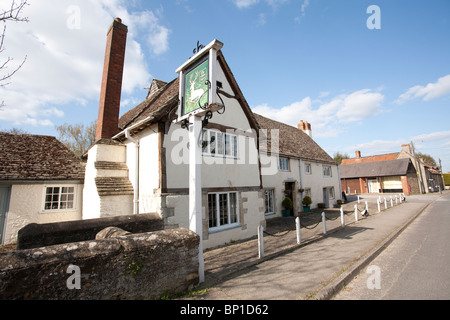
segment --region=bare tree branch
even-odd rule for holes
[[[4,52],[5,48],[4,45],[5,41],[6,27],[6,21],[23,22],[29,22],[28,17],[22,17],[21,14],[25,6],[28,5],[27,0],[22,0],[17,4],[15,0],[12,0],[11,4],[10,9],[0,12],[0,22],[4,23],[3,30],[0,36],[0,54]],[[0,87],[3,87],[9,84],[10,82],[4,83],[5,80],[9,79],[23,66],[27,59],[27,56],[25,56],[24,60],[11,72],[0,75]],[[4,71],[8,68],[8,64],[14,59],[9,56],[3,63],[0,59],[0,70]],[[4,100],[0,104],[1,109],[4,105]]]

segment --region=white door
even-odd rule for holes
[[[10,187],[4,187],[0,186],[0,244],[3,244],[4,240],[4,233],[6,229],[6,215],[8,211],[9,207],[10,193]]]

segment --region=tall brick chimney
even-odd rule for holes
[[[127,26],[122,23],[120,18],[115,18],[108,31],[103,72],[98,116],[96,134],[97,141],[103,138],[111,138],[119,132],[118,126],[121,94],[123,71],[127,34],[128,30]]]
[[[360,159],[361,157],[361,152],[359,150],[355,151],[355,153],[356,159]]]

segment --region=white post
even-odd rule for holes
[[[380,206],[380,202],[378,198],[377,201],[378,212],[381,212]]]
[[[368,212],[368,203],[369,202],[365,201],[365,207],[367,214]]]
[[[390,198],[391,207],[393,207],[393,199],[391,195]]]
[[[385,197],[384,200],[385,209],[387,209],[387,201]]]
[[[322,212],[322,218],[323,230],[323,234],[326,234],[327,233],[326,226],[326,221],[325,212]]]
[[[358,208],[356,204],[354,205],[355,213],[354,211],[355,215],[355,221],[358,221]]]
[[[360,202],[360,196],[358,194],[357,199],[359,205]]]
[[[395,199],[396,206],[398,203],[398,197],[396,194]]]
[[[258,253],[259,259],[262,259],[264,256],[264,240],[263,235],[264,227],[261,225],[259,225],[258,228]]]
[[[399,196],[400,200],[400,203],[402,203],[402,199],[403,199],[402,195]]]
[[[202,166],[202,149],[198,142],[201,132],[202,125],[201,118],[196,116],[190,116],[189,139],[190,146],[189,157],[189,229],[198,234],[200,238],[198,259],[199,261],[199,281],[200,283],[204,282],[204,264],[203,251],[202,228],[202,188],[201,184],[202,176],[201,172]]]
[[[344,217],[343,207],[341,206],[340,210],[341,226],[343,227],[345,226],[345,222]]]
[[[350,195],[351,194],[350,187],[348,187],[348,194]]]
[[[301,232],[300,217],[298,217],[294,220],[296,221],[296,226],[297,240],[297,244],[300,244],[301,242]]]

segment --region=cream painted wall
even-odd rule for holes
[[[159,204],[159,202],[155,200],[154,190],[159,188],[159,145],[158,126],[156,123],[132,138],[139,140],[139,213],[144,213],[157,212]],[[135,177],[136,173],[136,144],[128,140],[126,142],[126,162],[129,169],[129,178],[133,186],[134,190],[136,190],[136,181]]]
[[[5,236],[5,244],[17,242],[17,232],[23,227],[31,223],[45,223],[65,221],[78,220],[82,219],[83,185],[76,182],[73,183],[67,182],[62,183],[57,181],[53,182],[49,181],[48,182],[32,184],[18,184],[12,185],[11,192],[9,209],[7,214]],[[60,210],[48,211],[44,210],[44,203],[46,186],[64,186],[66,185],[74,185],[76,190],[75,197],[75,208],[68,210]]]
[[[336,203],[337,199],[341,199],[340,188],[340,182],[337,165],[331,165],[332,171],[331,177],[323,177],[323,166],[328,164],[317,162],[302,160],[300,173],[300,159],[289,158],[289,171],[279,171],[273,175],[262,175],[263,185],[263,189],[274,189],[274,199],[276,215],[267,217],[281,216],[281,212],[282,208],[281,203],[284,197],[285,182],[295,182],[294,189],[294,209],[296,214],[302,211],[302,196],[305,196],[305,193],[301,194],[298,190],[301,186],[305,189],[310,188],[312,201],[311,207],[316,208],[318,203],[323,203],[323,188],[334,187],[335,193],[334,199],[330,199],[330,208]],[[272,155],[266,155],[261,153],[261,162],[265,163],[270,160],[271,161],[277,163],[277,157]],[[306,162],[311,165],[311,174],[306,174],[305,167]],[[302,179],[300,184],[300,174]]]

